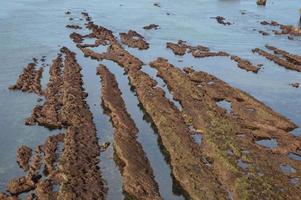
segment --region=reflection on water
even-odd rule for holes
[[[157,81],[157,86],[164,90],[165,96],[165,97],[169,99],[177,108],[180,112],[182,110],[182,106],[181,105],[178,101],[174,100],[173,96],[171,92],[168,88],[166,83],[165,83],[163,79],[157,76],[157,70],[148,66],[144,66],[141,70],[148,74],[151,78]]]
[[[273,149],[272,148],[278,147],[277,146],[278,144],[276,139],[264,139],[256,141],[256,144],[258,144],[265,147]]]
[[[301,54],[300,38],[292,42],[284,36],[277,36],[273,35],[264,37],[252,29],[265,30],[258,21],[266,19],[272,19],[284,24],[297,24],[299,19],[298,7],[300,0],[292,0],[288,3],[283,1],[274,1],[265,8],[259,7],[252,1],[230,1],[194,0],[189,2],[176,0],[172,4],[166,0],[160,1],[161,8],[153,6],[154,2],[150,0],[142,1],[134,0],[125,2],[121,0],[109,1],[92,0],[88,1],[72,0],[67,1],[33,0],[12,0],[0,2],[0,70],[0,142],[0,191],[5,191],[5,182],[12,178],[23,174],[17,166],[15,159],[16,150],[22,143],[33,148],[39,144],[43,143],[48,136],[57,133],[38,126],[30,127],[24,126],[24,119],[29,116],[36,103],[38,97],[34,95],[8,91],[7,87],[14,83],[22,69],[34,57],[47,56],[47,64],[52,60],[58,51],[59,47],[65,45],[78,54],[81,54],[70,41],[69,34],[74,31],[65,28],[70,17],[82,25],[83,21],[78,20],[81,11],[86,10],[90,13],[96,24],[100,24],[114,31],[116,36],[120,32],[125,32],[132,29],[141,33],[150,44],[150,49],[143,51],[132,49],[127,49],[146,63],[152,61],[159,56],[167,58],[172,64],[181,67],[193,66],[195,70],[201,70],[212,74],[234,86],[246,91],[301,126],[301,90],[290,87],[289,82],[301,82],[301,73],[287,70],[278,66],[262,57],[251,53],[250,49],[270,44],[296,54]],[[137,100],[128,88],[128,81],[122,73],[113,70],[119,67],[109,64],[116,75],[123,92],[129,112],[134,119],[139,129],[139,139],[153,167],[157,182],[161,185],[166,185],[168,189],[160,187],[160,192],[165,199],[182,199],[172,194],[170,171],[157,147],[157,138],[147,122],[143,121],[141,112],[137,107]],[[78,56],[79,63],[83,66],[83,71],[85,87],[89,93],[88,101],[94,116],[94,120],[101,143],[112,140],[112,128],[108,119],[102,112],[100,105],[100,91],[99,77],[95,76],[97,63],[82,56]],[[176,41],[180,39],[185,40],[193,45],[200,44],[210,47],[214,51],[222,50],[249,60],[255,64],[264,64],[263,69],[257,74],[249,73],[237,67],[235,63],[227,58],[214,58],[194,59],[191,55],[179,56],[174,56],[172,52],[164,47],[167,41]],[[122,199],[120,174],[112,159],[113,150],[111,148],[101,155],[101,168],[104,177],[111,188],[108,195],[108,199]],[[222,16],[235,25],[224,27],[209,17]],[[145,31],[142,27],[151,23],[158,24],[161,28],[155,31]],[[45,87],[49,76],[47,66],[44,71],[42,82]],[[71,17],[64,14],[66,10],[71,10]],[[81,34],[86,34],[86,30],[79,30]],[[294,135],[300,135],[301,131],[297,131]],[[240,14],[243,9],[245,14]]]
[[[226,110],[228,114],[229,113],[232,111],[231,105],[231,102],[225,101],[227,100],[221,100],[223,101],[218,101],[216,104],[220,107]]]

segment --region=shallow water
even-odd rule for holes
[[[273,149],[273,148],[277,147],[278,144],[276,139],[264,139],[256,141],[256,144],[263,146],[267,148]]]
[[[36,126],[30,127],[24,125],[24,119],[30,115],[38,97],[35,95],[8,91],[8,86],[14,83],[21,71],[33,57],[41,58],[43,54],[47,56],[47,64],[51,62],[59,49],[58,45],[68,47],[78,54],[78,60],[83,68],[85,87],[89,94],[88,101],[94,116],[94,120],[101,143],[112,140],[113,132],[109,119],[103,112],[100,103],[100,80],[96,73],[97,62],[84,58],[69,39],[70,30],[64,28],[69,22],[69,16],[64,15],[65,11],[70,10],[74,19],[72,23],[84,23],[78,20],[81,11],[85,10],[89,12],[96,24],[100,24],[114,31],[116,35],[120,32],[125,32],[129,29],[134,29],[143,35],[150,44],[150,50],[142,51],[134,49],[127,49],[146,63],[151,61],[160,56],[167,58],[170,62],[179,67],[193,66],[194,69],[208,72],[227,82],[231,85],[242,89],[301,126],[301,90],[288,85],[293,82],[301,82],[301,73],[284,69],[260,56],[251,53],[251,49],[257,47],[263,48],[266,43],[300,55],[301,51],[301,38],[294,41],[288,40],[286,36],[263,36],[251,29],[269,30],[269,27],[261,26],[258,21],[272,19],[285,24],[298,24],[298,12],[299,0],[282,1],[270,0],[265,8],[259,7],[255,4],[255,0],[195,0],[187,2],[178,0],[170,1],[164,0],[160,1],[161,8],[153,6],[154,1],[149,0],[145,1],[133,0],[125,2],[121,0],[107,1],[92,0],[88,1],[72,0],[67,1],[49,0],[12,0],[0,2],[0,58],[1,62],[0,85],[0,191],[4,191],[6,182],[10,179],[22,174],[15,161],[15,154],[18,147],[23,144],[33,148],[37,145],[43,143],[48,136],[60,131],[49,131],[45,128]],[[158,147],[156,134],[151,128],[149,123],[144,120],[142,112],[137,106],[137,101],[133,93],[129,89],[127,78],[117,66],[104,61],[116,75],[125,99],[128,110],[139,128],[139,139],[152,165],[156,179],[160,186],[161,195],[166,199],[183,199],[173,194],[169,169]],[[235,63],[227,58],[214,58],[194,59],[191,55],[175,56],[165,48],[166,41],[176,41],[180,39],[185,40],[194,45],[201,44],[209,47],[213,50],[223,50],[247,59],[256,64],[264,64],[263,68],[257,75],[238,68]],[[102,153],[100,163],[103,176],[109,186],[108,199],[123,199],[120,174],[112,158],[113,151],[111,146],[108,151]],[[234,25],[225,27],[209,17],[224,16],[226,20],[234,23]],[[160,25],[160,30],[145,31],[142,27],[151,23]],[[43,76],[42,84],[46,86],[48,79],[48,67],[46,67]],[[292,133],[297,136],[301,135],[301,128]],[[241,15],[242,9],[247,14]]]

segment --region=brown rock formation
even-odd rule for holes
[[[226,191],[224,190],[211,170],[206,163],[206,159],[202,154],[198,146],[189,135],[190,135],[190,131],[180,113],[174,105],[165,97],[162,89],[156,87],[157,83],[146,74],[141,71],[134,72],[130,70],[129,75],[130,83],[135,89],[139,100],[147,113],[151,118],[158,131],[163,145],[167,152],[172,169],[173,175],[181,187],[191,199],[227,199]]]
[[[289,39],[293,37],[290,36],[301,36],[301,31],[300,27],[296,27],[292,25],[284,25],[272,20],[273,21],[267,22],[269,21],[261,21],[260,24],[264,25],[268,25],[280,28],[276,30],[273,30],[274,34],[279,35],[289,35]]]
[[[10,90],[20,90],[24,92],[33,92],[39,95],[42,95],[41,83],[40,82],[42,76],[43,68],[36,69],[36,64],[32,63],[29,63],[27,67],[23,69],[23,73],[19,76],[18,80],[17,80],[15,85],[9,87]]]
[[[300,65],[301,67],[301,56],[296,55],[292,54],[289,53],[283,50],[282,50],[270,45],[266,45],[265,47],[270,50],[274,51],[275,54],[278,54],[283,56],[287,61],[292,63],[296,65]]]
[[[0,200],[18,200],[18,197],[13,195],[9,195],[5,193],[0,192]]]
[[[129,47],[134,48],[138,48],[140,50],[144,50],[149,48],[149,44],[144,40],[144,37],[135,31],[131,30],[129,30],[128,33],[120,33],[121,42]]]
[[[224,25],[224,26],[228,25],[232,25],[232,23],[224,21],[227,20],[225,18],[221,16],[216,16],[218,17],[214,17],[217,21],[218,23]]]
[[[241,57],[235,56],[231,56],[231,59],[235,61],[236,62],[237,62],[238,67],[243,69],[247,71],[251,71],[255,73],[257,73],[260,69],[261,68],[254,65],[249,61],[244,59],[239,58]]]
[[[270,35],[268,32],[260,30],[261,31],[257,31],[264,36]]]
[[[46,127],[52,129],[58,128],[62,128],[63,126],[62,122],[60,118],[60,111],[62,104],[62,86],[63,82],[62,71],[62,60],[61,56],[59,56],[53,60],[53,64],[51,65],[49,73],[50,73],[50,79],[46,89],[44,93],[45,99],[45,103],[41,106],[36,106],[33,110],[30,118],[27,119],[25,123],[27,125],[31,125],[38,124]]]
[[[59,143],[63,143],[64,141],[64,134],[60,134],[56,135],[48,137],[44,145],[44,152],[45,158],[44,156],[45,169],[47,174],[51,174],[58,170],[56,166],[55,167],[55,162],[56,162],[58,157],[56,152],[58,148]]]
[[[177,44],[175,43],[168,42],[166,46],[168,48],[172,50],[175,55],[183,55],[187,53],[185,52],[191,53],[195,58],[199,58],[215,56],[231,56],[231,59],[237,62],[237,66],[242,69],[256,73],[258,72],[260,68],[256,66],[255,66],[249,61],[241,58],[237,56],[231,55],[227,53],[222,51],[216,52],[211,52],[209,48],[208,47],[200,46],[202,45],[194,46],[188,45],[185,41],[179,40]]]
[[[104,59],[111,60],[122,66],[129,75],[131,85],[135,87],[140,101],[146,109],[148,114],[152,117],[155,124],[160,130],[159,132],[164,146],[170,156],[170,160],[172,167],[172,171],[175,178],[192,199],[226,199],[226,193],[220,185],[216,178],[207,167],[204,161],[200,160],[202,156],[198,149],[197,144],[189,137],[186,136],[190,134],[189,128],[185,124],[179,112],[164,96],[162,89],[155,88],[156,84],[148,75],[140,71],[142,63],[139,59],[133,56],[123,49],[115,38],[110,36],[104,38],[104,40],[109,41],[110,45],[107,52],[100,54],[88,49],[81,49],[85,55],[95,59],[101,60]],[[95,34],[97,38],[104,33],[108,31],[101,27],[100,29],[94,24],[92,30]],[[164,114],[169,113],[169,115]]]
[[[97,72],[101,77],[102,81],[102,103],[112,120],[113,125],[115,129],[114,132],[114,148],[116,154],[120,160],[123,179],[123,189],[126,194],[136,199],[147,199],[152,200],[161,199],[157,184],[154,179],[153,173],[148,160],[144,154],[142,147],[136,139],[138,131],[133,121],[130,116],[126,111],[125,104],[121,96],[121,91],[119,90],[117,82],[113,74],[104,66],[100,66],[97,70]]]
[[[138,98],[145,111],[149,115],[157,129],[163,145],[168,155],[174,177],[190,199],[227,199],[229,194],[235,199],[296,199],[300,194],[299,186],[291,185],[291,178],[300,178],[300,164],[296,161],[288,158],[286,153],[297,152],[300,147],[300,140],[292,137],[288,132],[296,128],[295,124],[275,112],[250,96],[205,73],[195,72],[189,68],[183,71],[169,64],[162,58],[150,64],[159,71],[159,75],[165,80],[175,99],[179,101],[184,109],[181,113],[176,107],[165,98],[163,90],[156,86],[156,82],[145,73],[140,70],[142,62],[123,49],[115,38],[107,35],[101,39],[107,41],[110,46],[105,53],[98,53],[86,48],[81,49],[85,55],[95,59],[101,60],[105,59],[114,61],[124,68],[128,75],[131,86],[135,89]],[[189,125],[203,133],[203,140],[201,145],[195,144],[190,135]],[[277,146],[271,149],[259,145],[255,142],[262,139],[277,139]],[[108,30],[91,23],[88,28],[98,37]],[[224,109],[215,104],[222,99],[231,102],[232,111],[228,114]],[[292,166],[294,170],[293,174],[289,175],[281,171],[281,166],[286,164]],[[195,51],[199,48],[189,49],[184,42],[180,42],[180,47],[177,52]]]
[[[292,87],[299,88],[300,84],[301,83],[294,82],[296,83],[292,83],[290,84]]]
[[[294,176],[299,177],[301,170],[300,164],[295,161],[288,159],[287,153],[291,151],[297,151],[300,147],[300,140],[297,140],[287,132],[295,128],[297,126],[250,96],[236,89],[234,89],[216,78],[203,72],[196,72],[191,69],[186,69],[185,72],[171,65],[164,59],[159,59],[151,63],[151,66],[158,70],[158,75],[164,79],[174,96],[181,104],[183,108],[183,114],[187,122],[192,124],[197,129],[202,130],[203,134],[203,144],[202,152],[212,159],[212,166],[223,186],[232,193],[234,199],[298,199],[300,190],[290,184],[290,180],[291,176],[286,175],[281,171],[279,166],[284,163],[288,164],[297,170]],[[258,138],[277,138],[278,146],[272,150],[264,149],[253,142]],[[232,112],[229,114],[215,104],[220,100],[226,100],[232,103]],[[286,191],[284,194],[281,189]]]
[[[61,187],[58,195],[58,199],[103,199],[105,191],[98,165],[98,157],[100,153],[100,149],[96,135],[96,130],[92,119],[92,115],[85,100],[86,94],[82,87],[83,83],[80,72],[81,68],[75,58],[75,54],[65,47],[60,50],[65,55],[63,75],[62,98],[63,104],[61,110],[62,121],[68,127],[65,133],[64,146],[64,150],[60,159],[60,175],[62,178]]]
[[[57,200],[57,192],[54,192],[53,189],[53,181],[49,180],[50,179],[46,179],[41,181],[37,184],[36,191],[35,189],[37,199],[46,200]]]
[[[297,65],[291,62],[285,60],[275,55],[269,53],[261,49],[257,48],[256,48],[252,50],[253,53],[257,53],[262,56],[263,56],[277,64],[284,67],[284,68],[296,71],[301,72],[301,65]]]
[[[266,4],[266,0],[257,0],[257,5],[260,5],[265,6]]]
[[[188,47],[185,41],[179,40],[177,44],[170,42],[169,41],[166,45],[166,48],[168,48],[172,50],[175,55],[179,55],[181,56],[185,55]]]
[[[142,28],[146,30],[151,30],[152,29],[156,30],[160,28],[159,25],[153,24],[149,24],[151,25],[147,25]]]
[[[187,53],[185,52],[191,53],[194,57],[199,58],[217,56],[229,56],[229,54],[225,52],[222,51],[218,52],[211,52],[209,48],[200,45],[194,46],[188,45],[185,41],[179,40],[178,43],[174,43],[168,42],[166,45],[166,47],[172,50],[175,55],[183,55]]]
[[[17,154],[17,162],[20,167],[26,171],[29,169],[29,165],[30,159],[32,155],[32,149],[24,145],[22,145],[19,149],[18,147]]]
[[[7,187],[7,191],[13,195],[19,195],[19,194],[33,190],[35,187],[35,182],[30,178],[32,177],[20,177],[15,179],[14,179],[8,182]]]

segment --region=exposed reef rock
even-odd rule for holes
[[[138,130],[135,125],[134,122],[126,111],[125,104],[121,96],[121,91],[119,90],[117,82],[113,74],[104,66],[99,66],[97,72],[101,77],[102,81],[102,103],[112,120],[114,128],[114,146],[115,152],[120,162],[123,179],[123,189],[126,194],[136,199],[142,199],[157,200],[161,199],[157,184],[154,179],[153,173],[148,160],[143,151],[142,146],[138,143],[137,138]]]
[[[131,30],[129,30],[128,33],[120,33],[121,42],[129,47],[134,48],[138,48],[140,50],[144,50],[149,48],[149,44],[144,40],[144,37],[135,31]]]
[[[13,195],[18,195],[22,193],[30,191],[34,189],[35,189],[35,182],[29,177],[19,177],[21,178],[17,178],[10,181],[9,182],[7,186],[7,191]]]
[[[83,83],[81,76],[81,68],[75,58],[75,54],[65,47],[61,48],[64,60],[60,54],[54,61],[50,69],[50,79],[45,92],[45,101],[43,105],[35,107],[32,115],[26,123],[31,124],[37,123],[49,128],[65,128],[65,133],[51,136],[46,141],[44,145],[37,146],[32,157],[31,150],[27,147],[23,146],[18,150],[17,157],[18,164],[25,170],[26,175],[22,177],[18,177],[10,181],[7,186],[7,190],[10,194],[2,194],[8,198],[17,196],[23,193],[27,193],[27,199],[104,199],[106,189],[105,189],[98,164],[99,162],[100,147],[96,135],[96,130],[92,118],[92,114],[85,100],[87,94],[82,87]],[[59,152],[60,145],[64,145],[63,152]],[[59,191],[55,191],[55,186],[59,186]]]
[[[35,193],[36,199],[47,200],[57,200],[57,192],[54,192],[54,188],[53,187],[54,183],[53,181],[49,179],[46,179],[39,182],[36,187]]]
[[[224,21],[227,20],[225,18],[221,16],[216,16],[218,17],[214,17],[217,21],[218,23],[224,25],[224,26],[228,25],[232,25],[232,23]]]
[[[82,27],[78,25],[66,25],[66,28],[75,29],[82,29]]]
[[[20,167],[26,171],[29,169],[29,165],[30,159],[32,155],[32,149],[24,145],[22,145],[19,149],[18,147],[17,154],[17,162]]]
[[[75,56],[75,54],[65,47],[60,50],[65,56],[63,74],[62,96],[61,119],[64,125],[66,123],[67,129],[65,132],[64,145],[64,149],[60,159],[59,168],[62,179],[60,191],[58,193],[58,199],[103,199],[104,197],[105,191],[98,165],[99,162],[98,157],[100,153],[100,149],[96,135],[96,130],[93,122],[92,115],[86,102],[85,99],[87,95],[82,87],[83,83],[81,76],[81,68],[77,62]]]
[[[266,4],[266,0],[258,0],[256,1],[257,5],[260,5],[265,6]]]
[[[200,45],[194,46],[188,45],[185,41],[179,40],[178,43],[167,42],[166,47],[172,50],[175,55],[179,55],[182,56],[186,54],[186,53],[190,53],[196,58],[200,58],[216,56],[221,56],[230,57],[233,61],[237,62],[238,67],[247,71],[252,71],[253,73],[257,73],[261,67],[255,66],[249,61],[241,58],[237,56],[231,55],[226,52],[222,51],[216,52],[211,52],[209,48]]]
[[[24,68],[23,72],[19,77],[15,85],[9,87],[10,90],[20,90],[24,92],[28,92],[31,93],[33,92],[39,95],[42,95],[41,83],[40,82],[42,76],[43,70],[43,68],[36,69],[36,64],[34,63],[29,63],[27,67],[25,68]]]
[[[52,129],[58,128],[62,128],[63,124],[60,118],[60,110],[63,102],[62,95],[63,80],[62,69],[63,67],[61,55],[60,55],[55,59],[54,59],[49,71],[50,77],[49,82],[46,89],[44,93],[45,99],[45,103],[41,106],[39,105],[34,108],[32,112],[31,117],[26,120],[25,125],[31,125],[38,124],[46,127]]]
[[[188,45],[185,41],[179,40],[178,43],[167,42],[166,47],[172,50],[175,55],[183,55],[187,53],[185,52],[191,53],[194,57],[199,58],[217,56],[229,56],[229,54],[225,52],[222,51],[218,52],[211,52],[209,48],[200,45],[194,46]]]
[[[59,143],[63,143],[64,141],[64,134],[60,134],[56,135],[48,137],[44,145],[44,155],[45,172],[43,173],[50,174],[56,173],[54,172],[59,169],[55,166],[55,162],[57,162],[58,157],[57,152]]]
[[[284,174],[279,167],[282,163],[290,164],[296,171],[294,177],[300,178],[301,166],[297,161],[292,160],[287,157],[287,153],[291,151],[297,151],[300,147],[300,139],[296,140],[288,131],[297,127],[292,122],[276,113],[250,96],[236,89],[231,88],[230,86],[214,77],[203,72],[196,72],[191,69],[181,70],[168,63],[167,60],[161,58],[149,64],[158,70],[158,76],[162,77],[167,84],[173,95],[181,104],[183,108],[183,115],[187,123],[191,123],[193,127],[203,132],[202,149],[203,154],[204,154],[212,159],[212,168],[214,173],[218,175],[218,179],[227,190],[230,191],[234,199],[299,199],[295,197],[300,196],[300,190],[296,187],[290,184],[291,176]],[[263,138],[277,138],[278,146],[271,150],[257,145],[255,141]],[[230,114],[217,106],[216,101],[225,100],[231,103],[232,110]]]
[[[111,60],[122,66],[127,70],[131,68],[131,69],[135,70],[139,70],[143,64],[143,62],[138,59],[127,52],[116,39],[111,31],[101,26],[96,25],[92,22],[90,17],[86,14],[86,18],[90,19],[90,21],[87,20],[87,24],[86,26],[91,32],[88,36],[94,35],[92,36],[98,40],[99,40],[100,45],[108,45],[107,51],[102,53],[98,53],[94,51],[89,48],[85,47],[85,44],[83,44],[77,43],[77,47],[83,52],[86,57],[90,57],[93,59],[99,60],[100,61],[105,59],[110,60]],[[85,35],[80,38],[85,39]]]
[[[202,156],[198,146],[191,137],[187,137],[190,133],[190,129],[185,124],[185,122],[180,113],[172,103],[166,98],[165,99],[163,90],[156,88],[156,82],[146,74],[140,70],[142,65],[142,61],[128,53],[126,50],[124,50],[115,38],[110,35],[103,39],[109,42],[110,46],[105,53],[96,53],[91,50],[83,49],[82,50],[85,55],[95,59],[101,60],[105,59],[114,61],[124,68],[124,70],[128,73],[131,85],[135,88],[139,99],[146,111],[151,117],[159,131],[162,142],[169,155],[172,168],[173,175],[179,184],[192,199],[226,199],[227,194],[206,165],[204,161],[201,160]],[[93,25],[93,31],[98,39],[104,32],[108,32],[107,29]]]
[[[246,70],[247,71],[251,71],[255,73],[257,73],[260,69],[260,67],[256,66],[253,65],[250,61],[243,59],[239,58],[241,57],[235,56],[231,56],[231,59],[235,61],[236,62],[237,62],[238,67]]]
[[[299,88],[300,84],[301,83],[294,82],[296,83],[292,83],[290,84],[292,87]]]
[[[284,57],[287,61],[297,65],[300,65],[301,67],[301,56],[296,55],[292,54],[289,53],[283,50],[277,48],[270,45],[266,45],[265,47],[270,50],[274,51],[274,53],[280,55]]]
[[[289,53],[271,46],[269,46],[267,45],[266,47],[271,50],[272,50],[277,54],[275,55],[258,48],[253,49],[252,51],[253,53],[257,53],[262,56],[263,56],[272,61],[280,66],[284,67],[284,68],[296,71],[301,72],[300,57],[296,55],[289,54]],[[283,57],[283,58],[278,56],[282,55]]]
[[[142,28],[146,30],[151,30],[152,29],[156,30],[160,28],[159,25],[155,24],[149,24],[151,25],[147,25]]]
[[[296,27],[292,25],[284,25],[272,20],[270,22],[265,20],[260,22],[261,25],[267,25],[272,26],[276,28],[276,27],[278,28],[271,31],[273,31],[275,35],[289,35],[289,39],[293,37],[290,36],[301,36],[301,31],[300,27]]]
[[[261,31],[257,31],[264,36],[270,35],[268,32],[260,30]]]

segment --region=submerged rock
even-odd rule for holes
[[[144,26],[143,29],[147,30],[151,30],[152,29],[156,30],[160,28],[159,25],[153,24],[149,24],[151,25]]]
[[[299,88],[300,84],[301,83],[294,82],[296,83],[292,83],[290,84],[292,87]]]
[[[232,25],[232,23],[224,21],[227,20],[225,18],[221,16],[216,16],[218,17],[214,17],[217,21],[218,23],[226,26],[227,25]]]
[[[257,5],[261,5],[265,6],[266,4],[266,0],[257,0]]]

